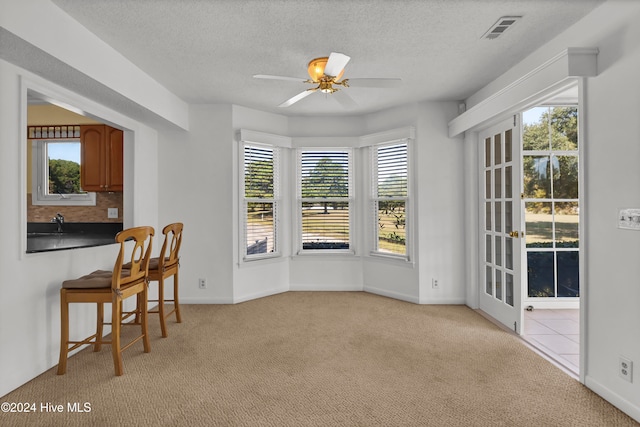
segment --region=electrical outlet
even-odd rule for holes
[[[111,219],[117,219],[118,217],[118,208],[108,208],[108,218]]]
[[[620,355],[619,360],[618,372],[620,377],[629,382],[632,382],[633,364],[631,360],[626,358]]]
[[[432,288],[435,289],[439,289],[439,283],[437,279],[433,278],[432,281]]]
[[[201,277],[198,281],[199,288],[202,289],[206,289],[206,279],[202,278]]]

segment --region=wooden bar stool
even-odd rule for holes
[[[115,241],[120,244],[119,252],[112,272],[99,270],[74,280],[64,281],[60,292],[61,312],[61,346],[57,375],[63,375],[66,371],[68,352],[86,344],[94,344],[94,351],[99,351],[102,344],[111,344],[115,370],[115,374],[119,376],[123,374],[122,352],[142,339],[145,354],[151,350],[147,329],[147,314],[148,270],[154,231],[152,227],[143,226],[124,230],[116,235]],[[69,303],[97,303],[97,322],[96,333],[80,341],[69,341]],[[142,333],[122,347],[120,338],[122,311],[122,303],[125,299],[135,295],[140,303],[137,305]],[[111,341],[103,341],[103,324],[112,324]],[[104,303],[111,303],[111,323],[104,323]],[[122,268],[126,259],[128,268]]]
[[[179,281],[179,252],[182,240],[183,223],[171,223],[164,227],[162,231],[165,237],[159,257],[151,259],[149,265],[149,282],[157,281],[159,285],[158,294],[158,300],[151,300],[148,302],[158,302],[158,308],[148,312],[159,314],[162,336],[167,338],[166,318],[175,313],[177,324],[182,322],[180,311],[178,291]],[[164,298],[164,280],[173,276],[173,299],[168,300]],[[173,310],[165,313],[165,302],[173,302]]]

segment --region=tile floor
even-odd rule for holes
[[[531,311],[525,311],[524,330],[523,339],[553,360],[577,376],[579,375],[579,309],[535,309]]]

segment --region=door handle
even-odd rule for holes
[[[510,237],[514,238],[518,238],[519,236],[519,232],[517,231],[511,231],[509,234]]]

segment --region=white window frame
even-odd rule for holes
[[[240,242],[239,246],[241,254],[241,258],[244,262],[281,257],[279,223],[279,211],[281,203],[281,176],[282,150],[279,146],[265,143],[246,141],[242,140],[240,144],[239,163],[240,177],[239,181],[241,206],[240,207]],[[245,186],[245,148],[250,146],[272,150],[273,156],[273,198],[266,198],[246,197]],[[270,252],[253,254],[247,254],[247,221],[248,203],[255,203],[271,203],[273,207],[273,240],[274,250]]]
[[[412,223],[413,219],[412,198],[412,151],[411,138],[403,138],[395,140],[381,142],[373,144],[369,147],[370,151],[371,179],[369,211],[371,216],[372,229],[371,236],[371,248],[370,255],[411,262],[412,244]],[[406,143],[407,157],[407,195],[404,197],[379,197],[378,192],[378,159],[377,154],[379,148],[396,145]],[[400,254],[379,250],[378,202],[382,200],[385,201],[403,201],[405,205],[405,254]]]
[[[78,206],[96,206],[96,192],[88,192],[80,194],[47,194],[46,190],[48,187],[48,177],[47,144],[51,142],[59,143],[70,142],[80,142],[80,140],[75,138],[67,139],[42,139],[32,140],[32,205]]]
[[[354,152],[353,148],[347,147],[337,147],[333,146],[323,147],[312,146],[314,147],[299,147],[296,151],[296,205],[297,230],[296,234],[297,238],[297,255],[304,255],[311,254],[315,255],[330,254],[343,254],[355,255],[355,236],[354,217],[355,209],[354,178]],[[345,249],[303,249],[303,231],[302,204],[306,202],[348,202],[349,218],[348,222],[349,230],[349,248]],[[346,198],[342,197],[322,198],[302,198],[302,152],[313,152],[311,151],[326,152],[344,152],[348,154],[348,195]]]

